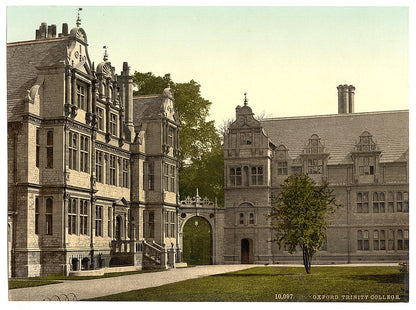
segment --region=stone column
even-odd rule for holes
[[[66,85],[65,83],[66,89],[66,104],[70,105],[72,102],[72,90],[71,71],[68,67],[66,73]]]

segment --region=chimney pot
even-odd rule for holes
[[[51,27],[52,33],[52,37],[54,37],[55,38],[57,33],[56,29],[57,31],[57,29],[55,24],[52,24]]]
[[[41,23],[40,30],[40,38],[42,39],[47,37],[47,23]]]
[[[67,36],[68,34],[68,25],[67,23],[63,23],[62,26],[62,32],[63,36]]]

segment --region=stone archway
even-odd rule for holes
[[[198,216],[193,216],[186,221],[183,226],[183,260],[190,265],[205,265],[214,263],[212,257],[213,253],[212,248],[213,244],[212,239],[212,229],[210,224],[204,217]]]
[[[188,196],[185,200],[181,201],[179,206],[178,244],[178,248],[177,257],[182,261],[187,262],[182,259],[184,241],[184,228],[187,222],[191,223],[193,217],[199,217],[208,223],[211,230],[211,242],[209,246],[210,254],[211,257],[210,264],[219,264],[223,263],[223,246],[222,242],[224,234],[223,232],[224,218],[224,209],[219,207],[216,202],[212,202],[205,198],[202,199],[199,195],[197,190],[196,196],[191,198]],[[192,225],[196,225],[194,221]]]

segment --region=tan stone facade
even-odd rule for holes
[[[408,111],[354,113],[354,86],[340,85],[338,89],[338,100],[339,114],[333,115],[268,119],[257,120],[245,99],[244,106],[236,107],[236,119],[230,126],[224,140],[225,190],[224,263],[302,263],[302,253],[291,255],[271,242],[273,236],[265,217],[270,209],[272,196],[279,194],[279,186],[288,175],[295,173],[306,173],[319,183],[327,180],[337,200],[342,206],[332,217],[327,233],[326,246],[316,254],[316,263],[399,262],[408,261],[409,229],[408,120]]]
[[[169,87],[160,95],[133,98],[133,85],[128,64],[124,63],[119,76],[109,61],[106,51],[103,62],[95,66],[89,57],[87,35],[77,22],[77,26],[68,32],[68,25],[63,23],[62,32],[56,36],[56,26],[43,24],[36,31],[36,40],[11,43],[7,45],[8,87],[8,150],[9,270],[10,276],[19,277],[51,275],[66,275],[73,271],[121,265],[135,265],[147,267],[162,268],[175,263],[175,255],[181,252],[178,242],[178,160],[179,156],[178,119],[173,106],[174,99]]]

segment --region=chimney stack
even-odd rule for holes
[[[339,114],[346,113],[354,113],[354,103],[355,87],[352,85],[343,84],[345,85],[340,85],[337,87],[338,93],[338,112]]]
[[[39,31],[39,38],[42,39],[46,38],[47,36],[47,23],[41,23],[41,25]]]
[[[49,38],[53,38],[56,37],[56,25],[53,24],[49,26],[48,27],[47,23],[41,23],[40,27],[36,30],[36,34],[35,36],[36,40],[41,39]]]

